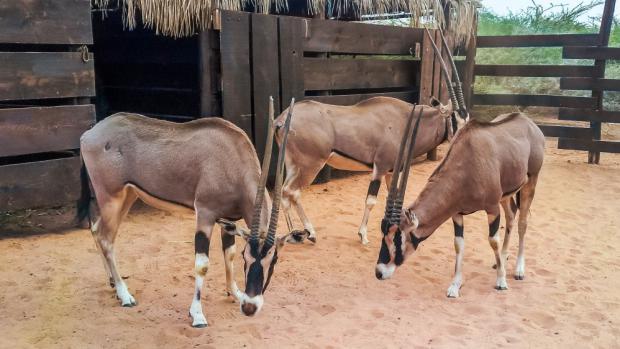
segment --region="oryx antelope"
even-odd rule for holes
[[[117,113],[100,122],[81,137],[81,152],[94,192],[101,216],[90,224],[96,244],[102,253],[105,267],[122,306],[134,306],[136,302],[119,273],[115,262],[114,245],[119,226],[137,197],[149,205],[164,210],[195,213],[196,221],[195,246],[195,290],[189,313],[193,319],[192,327],[207,327],[207,321],[203,313],[200,300],[203,281],[209,266],[209,247],[215,222],[222,224],[221,237],[225,263],[228,293],[239,301],[242,312],[249,316],[259,312],[263,303],[263,295],[269,283],[279,250],[288,236],[275,238],[283,174],[283,159],[291,116],[290,112],[283,129],[282,145],[278,160],[273,208],[265,187],[270,159],[273,135],[273,101],[271,99],[266,153],[261,170],[259,161],[251,141],[243,131],[231,123],[219,118],[207,118],[180,124],[152,119],[137,114]],[[235,235],[241,235],[248,240],[244,252],[246,292],[239,291],[234,279],[233,264],[235,253]],[[243,219],[251,229],[249,233],[236,227],[232,221]]]
[[[295,207],[309,240],[316,242],[316,233],[301,204],[301,190],[312,183],[318,173],[326,164],[338,169],[353,171],[368,171],[372,173],[365,203],[365,209],[358,233],[363,244],[368,244],[367,225],[370,213],[375,204],[382,178],[386,177],[386,185],[389,183],[400,139],[413,105],[395,98],[383,97],[374,97],[350,106],[331,105],[309,100],[298,102],[295,106],[295,117],[291,127],[293,131],[287,147],[285,162],[287,171],[283,193],[283,207],[289,230],[294,230],[289,208]],[[433,98],[430,106],[426,106],[423,113],[417,113],[421,119],[420,127],[424,130],[420,135],[414,150],[414,157],[429,152],[443,142],[451,139],[454,132],[468,120],[468,115],[463,101],[460,83],[456,83],[457,91],[453,90],[445,63],[441,58],[441,54],[437,54],[442,63],[443,78],[448,81],[447,85],[451,100],[447,105],[443,105]],[[279,123],[287,113],[286,109],[278,118]],[[423,106],[419,105],[415,108],[421,111]],[[434,46],[435,51],[439,52],[438,48]]]
[[[507,290],[505,265],[509,240],[517,212],[519,212],[518,226],[519,244],[515,278],[521,281],[524,277],[525,266],[524,255],[524,242],[530,206],[532,202],[539,173],[543,164],[544,148],[544,137],[540,129],[524,113],[502,114],[487,124],[473,120],[457,132],[444,159],[432,174],[415,202],[406,208],[402,209],[407,180],[411,149],[416,140],[418,125],[411,129],[413,118],[409,123],[400,147],[397,168],[404,162],[403,171],[394,176],[386,203],[386,210],[381,225],[383,237],[376,267],[376,278],[389,279],[397,268],[417,249],[419,244],[428,237],[447,219],[452,218],[455,236],[454,241],[456,256],[455,274],[447,293],[447,297],[458,297],[463,281],[462,274],[462,265],[464,246],[463,216],[484,209],[488,216],[490,245],[495,255],[497,270],[496,290]],[[500,205],[506,216],[506,229],[501,253],[499,247]]]

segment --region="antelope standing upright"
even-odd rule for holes
[[[368,171],[372,173],[365,203],[365,211],[358,231],[362,244],[368,244],[367,225],[370,213],[375,204],[382,178],[386,176],[386,186],[389,182],[398,148],[398,141],[401,137],[413,105],[395,98],[383,97],[374,97],[351,106],[331,105],[308,100],[299,102],[295,105],[295,118],[291,127],[293,131],[291,135],[285,158],[287,172],[283,192],[283,207],[289,230],[293,231],[293,225],[289,209],[291,205],[295,208],[302,222],[309,240],[316,242],[316,233],[301,204],[301,189],[311,184],[320,170],[327,164],[337,169],[353,171]],[[421,126],[424,130],[414,150],[414,157],[429,152],[443,142],[452,138],[453,133],[467,121],[469,116],[466,110],[461,86],[452,57],[448,55],[457,80],[455,93],[447,68],[435,43],[427,31],[435,52],[441,63],[442,76],[447,82],[450,101],[446,106],[433,98],[430,106],[417,105],[416,110],[424,109],[424,113],[417,113],[421,119]],[[287,114],[286,110],[278,117],[277,122],[281,123]]]
[[[385,214],[381,224],[383,237],[376,267],[376,278],[381,279],[390,278],[394,272],[418,247],[421,242],[427,238],[447,219],[452,218],[455,236],[454,243],[456,254],[455,275],[447,292],[447,297],[458,297],[463,282],[462,267],[464,243],[463,216],[481,210],[487,211],[489,227],[489,243],[495,255],[497,270],[496,290],[507,290],[505,266],[510,235],[518,211],[519,250],[517,260],[515,278],[522,281],[525,272],[524,243],[528,217],[544,155],[544,136],[538,127],[525,115],[518,113],[500,115],[488,124],[473,120],[456,133],[446,156],[430,177],[417,199],[406,208],[402,209],[413,145],[415,144],[418,125],[411,129],[412,120],[410,120],[400,147],[396,168],[400,168],[400,161],[404,162],[403,171],[394,176],[387,200]],[[500,205],[506,214],[506,229],[501,254],[499,248]]]
[[[122,306],[133,306],[137,304],[117,270],[114,254],[114,242],[121,222],[138,197],[149,205],[164,210],[196,213],[195,249],[195,289],[190,311],[193,327],[204,327],[208,325],[200,303],[202,285],[209,266],[209,247],[215,222],[222,225],[221,239],[225,262],[228,293],[238,299],[243,313],[250,316],[258,312],[263,305],[263,295],[270,281],[279,250],[289,236],[275,238],[283,175],[283,159],[292,111],[286,119],[278,161],[273,208],[265,187],[271,152],[273,133],[273,100],[271,100],[266,151],[261,171],[259,161],[251,141],[243,131],[231,123],[219,118],[206,118],[182,124],[161,121],[135,114],[117,113],[100,122],[80,138],[82,155],[101,216],[90,226],[97,246],[102,253],[105,267]],[[244,252],[246,292],[239,291],[234,278],[235,235],[240,235],[248,240]],[[231,222],[242,218],[250,228],[250,232],[238,228]]]

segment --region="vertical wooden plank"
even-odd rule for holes
[[[475,79],[474,71],[475,67],[475,62],[477,39],[477,32],[474,32],[470,38],[466,50],[466,56],[464,72],[463,77],[463,88],[464,96],[467,108],[470,111],[473,107],[472,98]],[[478,19],[476,15],[474,22],[474,28],[477,28]]]
[[[429,104],[429,102],[433,92],[433,80],[434,52],[429,37],[425,34],[422,41],[421,52],[420,83],[419,102],[421,104]],[[430,35],[433,35],[432,30]]]
[[[615,0],[606,0],[599,33],[599,46],[605,47],[608,46],[610,34],[614,18]],[[595,70],[593,78],[604,78],[605,72],[605,60],[595,60],[594,70]],[[603,110],[603,101],[604,93],[601,89],[592,90],[592,96],[596,98],[597,102],[597,110]],[[594,140],[601,140],[601,122],[590,122],[590,126],[592,130]],[[600,160],[600,152],[594,152],[590,151],[588,155],[588,162],[591,163],[598,164]]]
[[[234,123],[245,131],[251,139],[253,139],[252,124],[252,112],[251,108],[252,98],[250,55],[250,14],[246,12],[222,11],[221,18],[221,29],[220,33],[221,53],[222,89],[222,95],[223,117]]]
[[[304,74],[303,63],[303,41],[306,34],[305,30],[309,26],[305,26],[304,19],[293,17],[281,16],[279,20],[280,48],[280,69],[281,105],[282,111],[289,106],[292,96],[298,101],[304,98],[304,83],[303,78]]]
[[[214,30],[204,30],[198,35],[199,55],[199,73],[200,105],[200,117],[204,117],[217,115],[215,112],[215,106],[217,79],[214,63],[214,52],[212,48],[213,41],[217,40],[216,39]]]
[[[273,95],[276,115],[280,112],[280,93],[278,57],[278,19],[276,16],[260,14],[252,14],[251,18],[252,36],[252,46],[253,96],[253,103],[254,107],[253,111],[254,141],[259,158],[263,159],[265,144],[265,139],[267,135],[269,97]]]

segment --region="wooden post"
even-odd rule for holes
[[[475,62],[477,43],[477,28],[478,20],[477,15],[474,19],[474,26],[473,24],[474,31],[471,36],[467,45],[466,52],[466,57],[464,71],[463,82],[464,96],[467,108],[469,111],[473,107],[472,98],[475,80]]]
[[[219,42],[216,31],[209,29],[201,32],[198,37],[199,43],[199,77],[200,99],[200,113],[199,117],[216,116],[221,116],[221,107],[219,98],[217,96],[219,80],[218,75],[218,69],[217,58],[213,48],[219,47]]]
[[[599,40],[598,47],[604,47],[608,46],[610,34],[613,22],[615,6],[615,0],[606,0],[599,34]],[[594,78],[604,78],[605,72],[605,60],[595,60],[594,71]],[[592,96],[596,98],[596,108],[599,110],[603,110],[603,102],[604,92],[600,89],[593,89]],[[590,122],[590,126],[592,130],[594,140],[601,140],[601,122]],[[600,152],[589,151],[588,156],[588,163],[594,164],[598,164],[600,160]]]

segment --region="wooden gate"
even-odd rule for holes
[[[90,97],[95,95],[93,59],[84,46],[92,44],[90,0],[2,0],[0,4],[0,212],[65,204],[77,200],[80,195],[80,161],[78,153],[80,135],[94,123],[94,108],[90,103]]]
[[[223,116],[241,127],[254,139],[258,154],[262,157],[266,132],[266,120],[269,95],[275,97],[277,113],[286,108],[294,96],[296,100],[309,99],[333,104],[350,105],[374,96],[389,96],[412,102],[428,103],[430,96],[441,96],[443,101],[447,102],[447,91],[440,81],[439,64],[422,29],[375,25],[357,23],[226,11],[222,11],[220,19],[220,38]],[[430,31],[438,39],[438,32]]]

